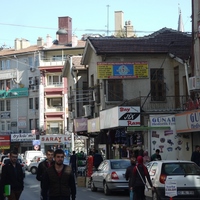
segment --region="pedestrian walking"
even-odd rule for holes
[[[24,188],[24,176],[21,164],[17,162],[18,156],[18,155],[17,151],[11,151],[10,154],[10,158],[8,162],[2,167],[2,172],[0,182],[0,199],[3,200],[4,200],[6,196],[8,200],[19,200],[19,199]],[[5,186],[10,188],[10,195],[6,195],[5,192]]]
[[[195,146],[195,152],[194,150],[191,157],[191,161],[195,162],[199,167],[200,165],[200,146],[198,145]]]
[[[54,155],[54,151],[52,149],[48,149],[46,152],[46,156],[47,158],[43,161],[39,163],[36,175],[36,178],[39,182],[40,180],[41,194],[41,200],[42,198],[42,182],[43,176],[47,169],[53,165],[54,161],[53,159]]]
[[[95,153],[93,157],[93,165],[95,168],[97,170],[100,164],[103,160],[103,159],[100,153],[98,153],[98,150],[95,150]]]
[[[151,157],[151,161],[162,160],[162,158],[160,154],[160,150],[158,149],[157,148],[155,152]]]
[[[76,178],[77,176],[77,158],[76,153],[77,152],[73,151],[71,156],[70,157],[70,162],[69,162],[73,172]]]
[[[133,191],[131,188],[130,190],[131,186],[131,180],[133,177],[132,178],[133,174],[133,170],[136,165],[136,159],[137,158],[133,157],[130,159],[130,163],[131,165],[126,169],[125,176],[126,180],[129,181],[129,186],[130,194],[130,200],[133,200]]]
[[[74,176],[71,167],[68,165],[63,164],[65,155],[63,150],[61,149],[56,149],[54,153],[54,159],[55,163],[50,167],[47,169],[44,175],[42,182],[42,194],[43,200],[48,200],[48,196],[49,196],[49,200],[70,200],[70,196],[72,200],[76,200],[76,188]]]
[[[137,164],[134,168],[133,170],[133,174],[130,185],[131,185],[130,189],[133,190],[134,194],[133,200],[145,200],[145,194],[144,196],[145,187],[147,187],[146,182],[145,176],[147,178],[148,182],[152,189],[153,190],[154,190],[150,177],[150,176],[146,167],[143,163],[143,158],[142,156],[138,156],[137,159]]]

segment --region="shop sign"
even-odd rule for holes
[[[8,135],[0,135],[0,149],[9,149],[10,147],[10,136]]]
[[[148,78],[148,66],[147,62],[143,61],[145,62],[126,62],[116,63],[102,62],[98,62],[97,65],[97,78],[100,79],[123,79],[142,78]]]
[[[10,117],[10,112],[2,112],[1,115],[1,119],[9,119]]]
[[[175,116],[155,116],[150,119],[151,121],[151,126],[171,126],[173,125],[174,127],[175,123]]]
[[[99,116],[98,118],[88,119],[88,131],[89,133],[100,132],[99,121]]]
[[[105,129],[109,128],[122,127],[135,126],[139,126],[141,125],[140,114],[140,107],[135,106],[129,107],[131,106],[119,106],[113,108],[101,111],[100,112],[100,129]]]
[[[85,118],[81,118],[79,119],[74,119],[74,126],[75,132],[80,132],[87,131],[87,120],[89,119]]]
[[[59,144],[59,143],[62,144],[71,143],[71,134],[69,135],[50,135],[40,136],[40,142],[42,143],[46,143],[53,144],[51,143],[56,144],[54,143]]]
[[[176,127],[177,133],[186,132],[195,132],[200,131],[200,110],[197,110],[193,111],[187,111],[183,113],[180,113],[175,115],[176,123]]]
[[[36,135],[34,135],[31,133],[20,133],[18,134],[11,134],[11,142],[19,142],[26,141],[24,142],[35,140],[36,139]]]
[[[27,117],[19,117],[18,120],[18,128],[26,128],[26,121]]]

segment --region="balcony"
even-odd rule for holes
[[[64,107],[59,106],[57,107],[48,107],[46,110],[45,108],[45,112],[60,112],[64,111]]]
[[[66,59],[62,58],[64,59],[56,59],[52,58],[50,59],[46,59],[40,60],[40,65],[41,67],[50,66],[63,66],[65,62]]]
[[[62,88],[64,84],[61,82],[50,82],[46,84],[45,87],[46,88]]]
[[[140,106],[143,111],[150,114],[161,113],[175,113],[187,110],[187,108],[188,96],[167,96],[163,97],[141,96],[139,97],[128,101],[123,104],[124,105],[131,106],[129,105],[136,106]]]

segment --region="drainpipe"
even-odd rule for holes
[[[74,95],[75,99],[74,98],[75,102],[75,117],[74,118],[78,117],[77,116],[76,100],[76,82],[74,82],[75,96]],[[73,78],[74,80],[75,78],[73,72],[72,55],[71,57],[70,55],[70,68],[71,74]],[[73,152],[74,150],[74,131],[73,133],[74,129],[71,134],[71,148]]]
[[[189,82],[188,72],[187,67],[189,67],[188,63],[186,62],[184,62],[185,71],[186,77],[186,81],[187,85],[188,95],[190,96]]]

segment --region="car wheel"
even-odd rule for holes
[[[36,174],[37,170],[37,168],[36,167],[32,167],[30,171],[32,174]]]
[[[95,186],[93,181],[91,179],[91,190],[92,192],[96,192],[97,190],[97,188]]]
[[[152,200],[160,200],[156,192],[153,192],[152,195]]]
[[[104,193],[105,195],[109,195],[110,193],[110,191],[105,181],[103,187]]]

